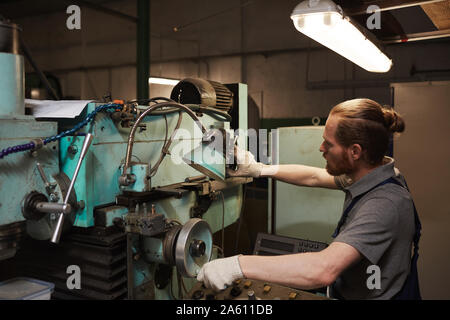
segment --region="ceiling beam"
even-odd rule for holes
[[[444,1],[448,0],[442,0],[416,1],[388,0],[379,0],[377,1],[370,1],[370,4],[360,5],[352,7],[345,8],[344,12],[350,16],[358,15],[367,14],[367,8],[371,5],[375,5],[381,9],[374,12],[381,11],[386,11],[399,9],[408,7],[425,5]]]
[[[448,0],[437,3],[427,4],[421,5],[422,8],[436,27],[437,29],[441,30],[446,29],[450,29],[450,1]]]

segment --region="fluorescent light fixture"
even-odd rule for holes
[[[368,39],[369,35],[362,32],[355,22],[351,21],[350,17],[345,17],[341,8],[330,0],[307,0],[298,4],[292,12],[291,17],[296,29],[302,33],[332,50],[366,70],[372,72],[385,72],[389,71],[392,65],[392,61],[380,50],[376,44]]]
[[[154,77],[150,77],[149,80],[149,84],[158,84],[175,86],[180,80],[164,78]]]

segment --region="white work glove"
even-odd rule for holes
[[[256,161],[252,153],[248,151],[239,148],[239,147],[235,146],[235,158],[237,166],[237,170],[227,169],[228,176],[241,177],[252,177],[256,178],[260,177],[262,170],[265,165]]]
[[[234,280],[240,279],[244,277],[239,263],[239,254],[231,257],[219,259],[214,260],[207,263],[202,267],[197,276],[197,280],[204,283],[205,287],[210,288],[216,291],[224,290],[228,286],[232,284]]]

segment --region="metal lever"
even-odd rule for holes
[[[47,179],[40,163],[36,163],[37,168],[42,180],[43,180],[44,183],[46,188],[48,188],[50,185],[49,181]]]
[[[63,205],[67,204],[80,168],[83,160],[91,143],[93,139],[93,134],[87,133],[85,137],[79,159],[73,176],[66,195],[64,201]],[[60,238],[62,230],[62,227],[64,223],[64,218],[65,214],[61,212],[58,219],[57,224],[53,233],[51,240],[52,243],[59,243]]]
[[[55,189],[56,185],[56,183],[50,183],[46,177],[46,176],[42,167],[40,163],[38,163],[40,162],[36,163],[37,168],[42,180],[44,183],[47,194],[50,194]]]
[[[46,202],[37,202],[35,206],[36,210],[40,212],[47,213],[57,213],[68,214],[72,212],[72,207],[69,203],[65,204]]]

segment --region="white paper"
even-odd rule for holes
[[[31,114],[36,118],[74,118],[80,114],[86,106],[86,105],[95,100],[57,100],[59,101],[51,100],[43,100],[25,99],[25,107],[31,109]]]

